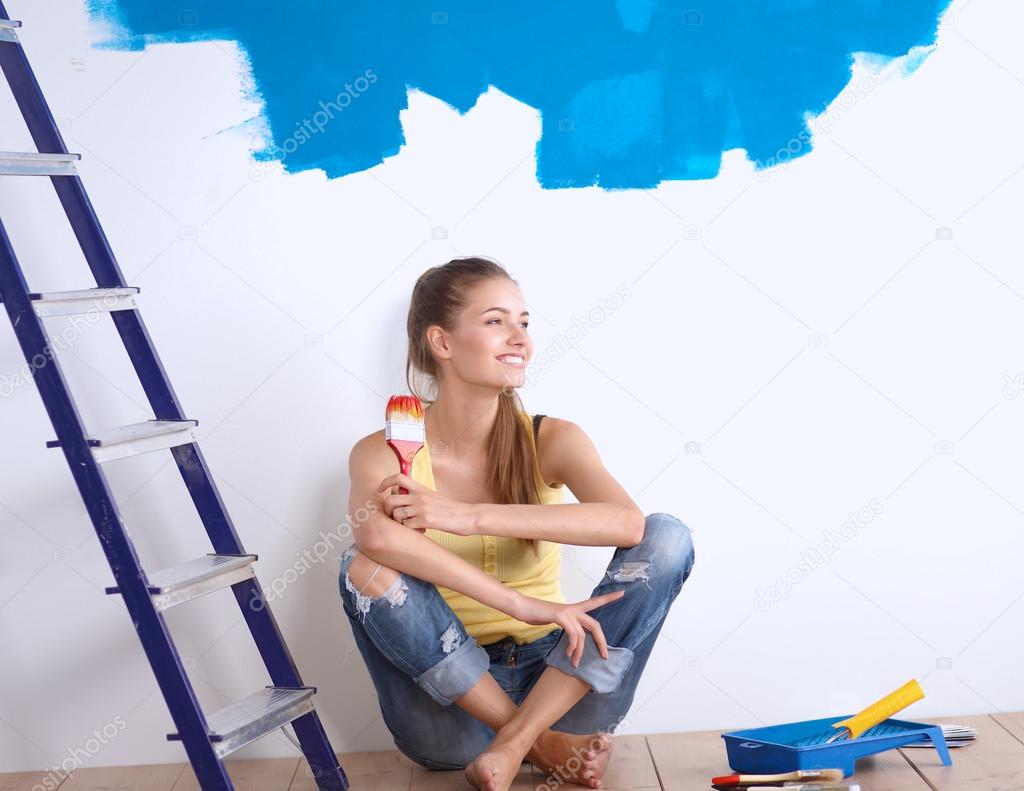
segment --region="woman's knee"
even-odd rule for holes
[[[645,546],[655,574],[662,573],[670,573],[677,577],[680,585],[688,578],[695,561],[695,551],[691,532],[688,526],[676,517],[667,513],[657,512],[648,515],[645,519],[645,529],[641,545]]]
[[[399,607],[404,605],[409,592],[409,586],[399,572],[375,561],[360,552],[353,544],[344,551],[342,558],[341,572],[344,588],[351,596],[355,613],[365,613],[369,610],[371,603],[381,599],[386,599],[392,607]]]
[[[399,572],[375,561],[362,553],[358,553],[353,557],[348,569],[349,578],[358,591],[369,598],[379,598],[391,587],[399,576]]]

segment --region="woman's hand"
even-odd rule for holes
[[[603,659],[608,659],[607,643],[599,622],[586,613],[610,602],[618,600],[625,594],[625,589],[592,597],[584,601],[568,604],[563,604],[526,596],[521,597],[514,617],[526,623],[537,625],[551,623],[558,623],[568,636],[567,654],[572,660],[573,666],[577,668],[583,653],[586,631],[590,631]]]
[[[397,473],[382,480],[376,495],[387,516],[406,527],[422,532],[429,528],[464,536],[476,534],[475,510],[472,505],[447,498],[426,486],[401,473]],[[409,494],[398,494],[398,487],[404,487]]]

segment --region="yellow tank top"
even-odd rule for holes
[[[427,529],[425,536],[522,594],[549,601],[566,602],[560,586],[560,543],[538,540],[539,559],[525,539],[485,535],[461,536],[439,530]],[[559,628],[557,624],[534,625],[512,618],[461,593],[437,584],[439,592],[463,623],[468,633],[474,636],[479,644],[485,645],[511,635],[517,644],[534,641]],[[436,491],[427,443],[414,457],[410,476],[418,482]],[[544,504],[564,502],[564,486],[551,487],[544,485],[539,493]]]

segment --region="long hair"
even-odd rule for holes
[[[489,259],[478,257],[455,258],[444,264],[430,268],[419,277],[413,288],[407,320],[408,350],[406,365],[406,380],[410,391],[426,404],[433,404],[436,398],[440,367],[428,346],[426,331],[429,326],[436,324],[449,331],[454,330],[459,312],[468,305],[468,291],[477,284],[492,278],[502,278],[517,283],[501,265]],[[530,420],[514,387],[504,386],[499,394],[497,415],[487,441],[487,488],[497,504],[541,504],[540,488],[544,483],[540,470],[536,445]],[[414,372],[424,376],[433,387],[433,398],[419,392],[413,381]],[[534,552],[539,552],[538,541],[530,539]]]

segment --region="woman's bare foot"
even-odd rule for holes
[[[612,734],[604,732],[580,735],[548,730],[529,747],[512,729],[502,728],[488,748],[474,759],[464,770],[467,781],[480,791],[507,791],[519,772],[525,758],[545,772],[552,773],[562,782],[569,782],[593,788],[600,788],[613,746]]]
[[[507,791],[518,773],[527,753],[523,748],[512,740],[502,740],[501,731],[486,751],[477,756],[464,770],[467,781],[475,788],[485,791]]]
[[[556,731],[547,731],[536,742],[527,755],[528,760],[543,772],[552,774],[562,782],[574,783],[592,788],[600,788],[611,754],[613,745],[612,734],[605,732],[579,735]]]

